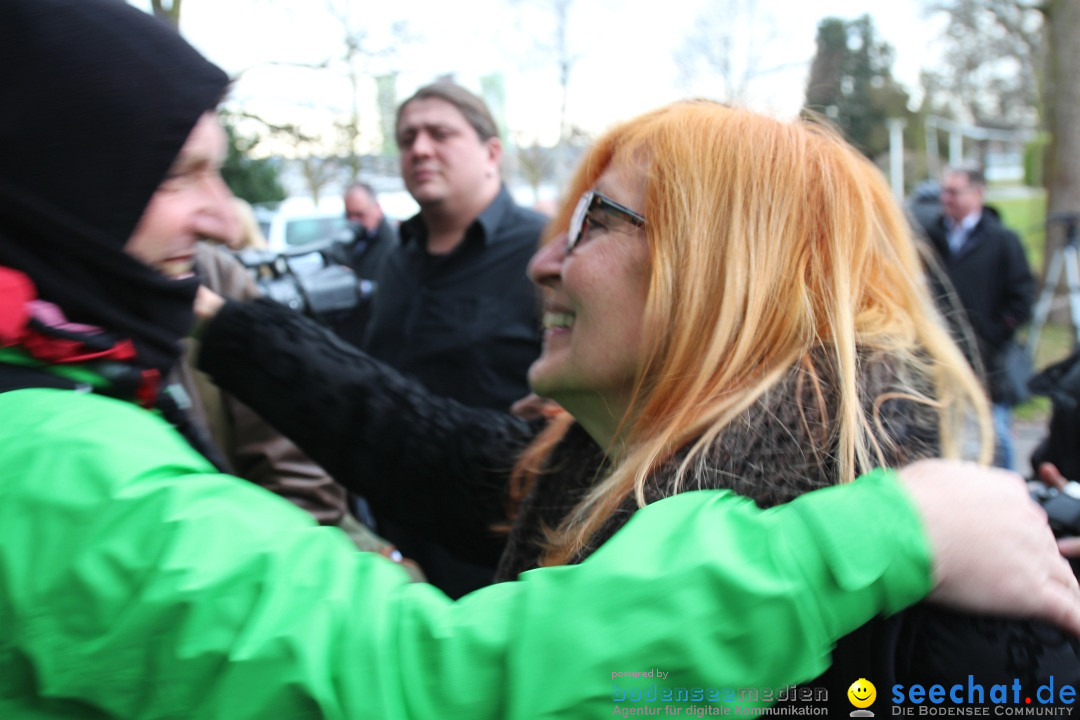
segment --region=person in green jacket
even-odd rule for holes
[[[1017,476],[953,463],[923,462],[897,472],[877,471],[846,487],[818,491],[769,512],[724,492],[692,492],[653,504],[581,565],[539,569],[453,602],[377,555],[356,553],[338,530],[320,527],[283,499],[219,471],[200,449],[203,442],[159,385],[179,356],[178,340],[190,325],[195,282],[157,273],[150,264],[190,262],[197,238],[229,234],[228,194],[218,174],[226,142],[212,111],[228,83],[225,75],[153,18],[115,0],[7,0],[0,4],[0,60],[13,70],[0,77],[0,137],[6,153],[0,168],[0,717],[9,718],[505,718],[610,716],[624,674],[659,669],[680,686],[774,688],[819,674],[834,640],[877,613],[892,613],[926,596],[956,607],[1046,617],[1080,634],[1080,590]]]
[[[1040,594],[1047,585],[1031,568],[1052,544],[1046,536],[1017,537],[1013,530],[1038,523],[990,524],[1025,504],[1020,486],[965,467],[913,466],[897,477],[882,471],[846,487],[819,491],[770,512],[721,492],[693,492],[653,504],[582,565],[540,569],[452,602],[431,586],[411,584],[403,570],[378,556],[355,552],[337,530],[318,527],[287,502],[243,481],[220,475],[167,424],[131,403],[58,389],[25,389],[0,396],[0,717],[231,718],[480,718],[591,717],[611,713],[617,673],[662,669],[673,686],[773,688],[815,676],[827,664],[830,643],[877,612],[894,612],[922,597],[935,581],[939,597],[969,588],[975,594],[955,597],[960,603],[1060,612],[1076,630],[1076,592],[1053,578],[1062,595],[1056,609]],[[1012,585],[1005,594],[980,594],[997,583]],[[918,475],[957,471],[946,482]],[[955,563],[965,548],[974,557]]]

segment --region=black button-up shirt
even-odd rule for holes
[[[542,214],[517,206],[504,186],[495,199],[467,229],[463,241],[448,255],[432,255],[426,251],[427,229],[419,214],[400,226],[401,242],[386,259],[381,269],[364,347],[368,353],[421,382],[430,391],[471,406],[508,410],[511,404],[527,394],[526,372],[541,350],[537,292],[525,275],[528,262],[536,249],[546,219]]]

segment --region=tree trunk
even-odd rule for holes
[[[1047,193],[1048,226],[1044,256],[1044,278],[1055,252],[1062,247],[1066,239],[1066,223],[1061,221],[1063,214],[1080,213],[1080,41],[1080,0],[1050,0],[1044,5],[1046,38],[1048,48],[1046,123],[1051,139],[1047,153],[1045,178]],[[1059,322],[1067,321],[1064,313],[1054,312],[1053,319]],[[1074,325],[1080,325],[1080,318],[1071,318]]]
[[[181,4],[183,0],[152,0],[152,11],[155,16],[167,22],[177,29],[179,28]]]

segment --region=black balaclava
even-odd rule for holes
[[[57,304],[71,321],[94,325],[135,343],[138,366],[167,373],[179,355],[178,341],[190,328],[196,280],[172,281],[124,253],[122,249],[200,115],[214,108],[229,85],[227,76],[197,52],[166,24],[119,0],[0,0],[0,107],[0,264],[26,273],[37,286],[39,298]]]

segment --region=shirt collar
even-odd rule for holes
[[[978,223],[981,219],[982,215],[982,210],[976,210],[966,216],[958,223],[946,216],[945,218],[946,226],[950,231],[954,231],[958,227],[966,232],[970,232]]]
[[[466,229],[466,237],[471,237],[477,234],[476,228],[480,229],[479,237],[485,244],[499,240],[497,230],[503,219],[514,205],[513,199],[504,183],[495,198]],[[421,214],[419,213],[400,224],[399,231],[402,244],[407,244],[415,240],[420,245],[427,236],[427,229]]]

